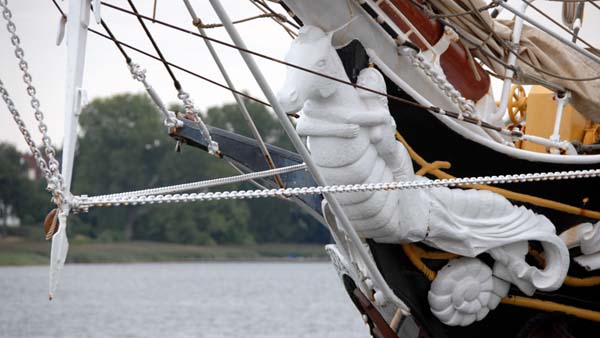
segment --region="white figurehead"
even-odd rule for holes
[[[443,322],[449,325],[468,325],[476,320],[481,320],[507,294],[509,284],[514,284],[529,296],[537,290],[550,291],[558,289],[564,281],[569,265],[569,253],[566,245],[556,234],[554,225],[545,217],[534,213],[527,208],[515,206],[502,196],[489,191],[440,188],[427,189],[382,191],[336,194],[337,198],[358,234],[362,237],[385,243],[423,242],[430,246],[467,257],[450,262],[432,283],[429,298],[433,313]],[[391,182],[395,180],[408,180],[427,179],[415,175],[411,159],[405,147],[394,139],[395,125],[389,111],[385,97],[288,66],[286,81],[278,96],[281,104],[289,112],[296,112],[302,109],[297,127],[298,133],[306,138],[313,158],[328,184],[354,184]],[[332,35],[314,26],[304,26],[288,52],[286,61],[344,81],[349,81],[341,61],[331,43]],[[366,68],[358,76],[358,85],[380,92],[386,92],[384,77],[374,68]],[[546,265],[543,269],[528,264],[525,259],[528,249],[528,241],[539,241],[544,249]],[[447,303],[449,286],[466,296],[464,304]],[[496,260],[492,269],[474,257],[486,252]],[[480,302],[471,302],[472,291],[466,286],[481,287]]]

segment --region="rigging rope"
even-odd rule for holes
[[[264,9],[271,13],[276,13],[274,10],[263,1],[254,0],[250,0],[255,6],[259,4],[264,7]],[[284,16],[283,18],[285,22],[286,23],[290,25],[294,28],[296,29],[300,29],[299,25],[295,23],[290,21]],[[288,11],[288,15],[295,17],[294,13],[290,13],[289,8],[279,1],[277,1],[273,3],[275,3],[279,5]]]
[[[493,130],[516,139],[522,139],[527,136],[522,132],[499,127],[473,117],[469,114],[465,115],[461,113],[447,111],[435,106],[426,106],[410,100],[384,93],[340,79],[314,71],[310,69],[293,64],[253,51],[201,34],[158,20],[125,9],[102,1],[101,4],[108,7],[137,17],[141,19],[151,20],[164,26],[183,32],[235,49],[278,63],[294,68],[347,85],[379,95],[387,97],[390,99],[427,110],[432,113],[443,115],[485,128]],[[113,38],[111,38],[90,28],[87,28],[92,32],[103,37],[117,42],[129,48],[162,62],[162,60],[148,53]],[[203,79],[246,97],[248,95],[242,94],[212,80],[205,78],[186,69],[167,62],[170,65],[174,67]],[[465,99],[461,97],[454,97],[452,100]],[[554,144],[560,148],[564,146],[560,144]],[[262,103],[268,106],[268,104]]]
[[[405,181],[401,182],[357,184],[351,185],[339,185],[289,188],[283,189],[257,190],[233,191],[200,193],[156,195],[142,196],[101,197],[75,196],[73,202],[76,208],[86,210],[91,207],[101,207],[125,205],[136,205],[220,200],[274,197],[288,197],[302,195],[310,195],[328,193],[339,193],[417,189],[424,189],[440,187],[457,187],[476,184],[502,184],[520,182],[531,182],[568,179],[589,178],[600,176],[600,169],[524,174],[446,179]]]
[[[527,2],[529,7],[533,8],[534,10],[547,19],[566,32],[573,36],[575,40],[578,40],[590,48],[595,49],[597,49],[596,48],[578,35],[577,35],[571,30],[558,22],[533,4],[533,1],[531,1],[521,0]]]
[[[162,62],[171,78],[173,80],[174,86],[177,90],[181,90],[181,86],[170,67],[166,62],[164,57],[161,51],[149,30],[143,20],[138,16],[137,18],[144,31],[154,48]],[[133,3],[132,0],[128,0],[128,2],[133,11],[137,15],[139,15],[137,9]]]
[[[175,76],[171,68],[165,59],[161,51],[149,30],[148,29],[144,21],[140,16],[139,13],[132,0],[127,0],[130,6],[158,55],[161,61],[167,70],[173,81],[174,86],[178,93],[178,97],[183,103],[186,114],[194,117],[194,122],[198,124],[204,136],[208,142],[208,152],[212,155],[219,156],[220,153],[218,143],[213,141],[207,126],[204,122],[200,112],[196,111],[192,100],[187,92],[183,90],[182,86]],[[153,22],[157,22],[155,18],[152,18]]]
[[[265,106],[270,107],[270,105],[266,102],[251,96],[243,92],[232,89],[227,86],[205,77],[199,74],[189,70],[183,67],[168,61],[166,61],[170,66],[181,71],[222,88],[253,101]],[[157,61],[161,61],[159,58],[151,54],[131,45],[124,42],[120,40],[112,38],[106,35],[91,28],[88,28],[89,31],[97,35],[106,39],[111,40],[120,44],[121,45]]]
[[[278,25],[282,27],[291,38],[294,39],[297,37],[297,33],[295,32],[284,24],[284,22],[285,22],[292,25],[297,31],[299,28],[298,26],[292,23],[283,16],[284,21],[273,19]],[[276,14],[276,12],[269,7],[266,3],[257,1],[255,0],[250,0],[251,3],[265,14]]]
[[[125,51],[114,35],[111,30],[103,19],[101,19],[100,23],[112,40],[125,59],[127,65],[133,78],[143,84],[148,94],[165,118],[164,124],[169,127],[174,127],[181,126],[181,121],[178,121],[174,113],[168,111],[160,97],[146,79],[146,70],[141,68],[138,64],[134,63],[130,57]]]
[[[121,53],[124,57],[126,61],[127,64],[131,64],[132,60],[122,47],[120,43],[118,43],[114,35],[108,26],[102,18],[101,23],[102,27],[104,28],[108,35],[112,38],[115,43],[116,46]]]
[[[253,97],[245,93],[234,90],[222,84],[198,74],[176,64],[166,61],[168,65],[174,68],[205,81],[222,88],[253,101],[265,106],[270,107],[269,103]],[[95,30],[91,28],[88,28],[89,31],[105,39],[113,41],[117,46],[123,46],[155,60],[163,62],[159,58],[151,54],[117,39],[113,36],[108,36]],[[62,16],[66,18],[66,14],[64,12],[55,0],[52,1]],[[104,27],[105,29],[108,27]]]
[[[264,13],[262,14],[235,21],[233,21],[233,24],[237,24],[246,22],[262,18],[274,18],[279,20],[277,21],[282,21],[286,17],[282,14],[276,13]],[[223,24],[206,24],[201,21],[202,20],[198,20],[194,22],[194,26],[205,29],[210,29],[214,28],[223,27]]]
[[[244,182],[267,177],[274,176],[306,169],[306,164],[303,163],[295,165],[257,172],[253,172],[235,176],[219,178],[208,180],[163,187],[114,194],[110,194],[91,197],[87,197],[90,199],[96,199],[117,198],[139,196],[147,195],[168,194],[182,191],[197,190],[222,185]]]
[[[379,95],[384,96],[396,101],[423,109],[427,110],[433,113],[444,115],[486,128],[491,129],[509,136],[518,138],[523,137],[523,133],[518,131],[513,131],[493,125],[479,119],[459,113],[447,111],[435,106],[426,106],[413,101],[385,93],[347,81],[300,66],[293,64],[244,48],[239,47],[229,43],[213,38],[158,20],[155,20],[158,24],[208,40],[253,55],[281,64],[310,73],[314,75],[318,76],[359,89]],[[102,4],[108,7],[144,19],[153,20],[145,15],[135,13],[111,4],[102,1]]]
[[[484,128],[490,129],[514,138],[521,139],[525,137],[524,133],[515,130],[511,130],[493,125],[469,115],[465,115],[461,113],[446,111],[435,106],[426,106],[410,100],[384,93],[324,74],[265,55],[260,53],[236,46],[232,44],[167,23],[159,20],[155,20],[139,13],[135,13],[120,7],[102,1],[102,5],[137,17],[140,19],[152,20],[152,21],[167,27],[183,32],[232,48],[278,63],[297,69],[347,85],[379,95],[384,96],[396,101],[430,111],[431,113],[445,115],[455,119],[461,120],[471,124],[474,124]],[[122,42],[118,42],[139,52],[149,56],[155,59],[157,58],[134,47],[128,45]],[[89,30],[108,39],[115,40],[108,37],[90,28]],[[178,68],[186,72],[191,73],[188,69]],[[214,81],[204,78],[206,80],[216,84]],[[561,147],[558,143],[556,146]],[[225,86],[218,84],[225,88]]]
[[[567,81],[580,82],[594,81],[600,79],[600,75],[584,78],[574,78],[562,76],[545,70],[532,63],[515,51],[508,42],[499,37],[493,30],[481,17],[481,14],[474,8],[467,12],[477,17],[480,21],[482,25],[486,25],[484,28],[489,31],[492,36],[501,44],[504,49],[513,54],[522,62],[538,72],[551,77]],[[506,68],[511,69],[516,74],[531,76],[523,73],[521,69],[515,66],[511,66],[492,53],[470,39],[465,32],[451,21],[438,18],[441,22],[455,30],[460,37],[476,47],[480,51]],[[415,0],[409,0],[416,6],[432,17],[437,16],[431,9]]]
[[[264,157],[269,168],[275,169],[276,167],[269,151],[245,104],[239,95],[233,94],[235,100],[242,115],[255,139],[260,150]],[[233,82],[230,78],[228,73],[221,61],[211,42],[207,40],[203,40],[206,46],[212,56],[224,79],[230,88],[235,89]],[[183,0],[186,7],[192,19],[193,23],[201,34],[206,35],[204,29],[195,24],[201,22],[189,0]],[[283,189],[284,185],[279,176],[275,176],[275,180],[279,187]]]

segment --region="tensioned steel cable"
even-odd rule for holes
[[[102,2],[103,5],[123,12],[132,15],[140,17],[147,20],[152,20],[167,27],[200,37],[231,48],[237,49],[250,54],[297,69],[344,84],[379,95],[388,97],[390,99],[416,107],[430,111],[432,113],[443,115],[485,128],[489,129],[514,137],[523,137],[523,133],[519,131],[510,131],[470,116],[459,113],[444,110],[435,106],[426,106],[413,101],[396,96],[381,92],[346,81],[299,66],[250,50],[238,47],[229,43],[213,38],[158,20],[153,19],[141,14],[136,14],[132,12],[114,5]],[[241,92],[235,91],[230,88],[175,64],[166,62],[171,66],[180,70],[226,89],[269,107],[271,106],[267,103],[249,96]],[[122,45],[161,62],[159,58],[144,51],[118,40],[114,39],[91,28],[88,28],[89,31],[110,40],[116,41]]]
[[[66,15],[62,9],[58,4],[56,1],[57,0],[52,0],[52,2],[53,2],[55,6],[64,18],[65,16],[66,18]]]
[[[594,81],[600,79],[600,75],[598,75],[586,78],[575,78],[567,77],[547,71],[535,65],[523,57],[517,52],[512,49],[509,43],[497,36],[490,26],[483,27],[488,29],[491,33],[502,46],[505,49],[510,53],[514,54],[519,60],[533,69],[547,76],[568,81],[581,82]],[[472,44],[477,45],[468,39],[456,25],[448,20],[446,20],[439,18],[440,21],[454,29],[460,37],[468,41]],[[410,0],[412,4],[413,4],[431,16],[435,15],[431,10],[415,0]],[[482,15],[476,10],[470,10],[468,13],[477,17],[481,20],[482,24],[486,22],[480,17]],[[492,55],[483,48],[478,47],[478,50],[497,61],[497,57],[492,57]],[[514,66],[509,67],[505,62],[498,62],[506,68],[510,68],[516,70]]]
[[[294,29],[298,30],[300,27],[295,24],[291,23],[285,16],[281,17],[278,16],[276,19],[275,17],[271,17],[276,23],[284,29],[289,36],[293,39],[299,34],[291,28],[285,25],[285,23],[291,24]],[[254,0],[250,0],[251,4],[252,4],[261,11],[266,14],[268,13],[272,14],[278,14],[267,5],[267,4],[262,1]],[[289,16],[291,12],[289,10],[289,9],[286,10]],[[285,21],[278,20],[277,18],[284,19]],[[285,10],[285,6],[283,6]]]
[[[528,0],[521,0],[528,3],[528,6],[532,8],[541,15],[556,25],[563,30],[572,35],[578,40],[590,48],[595,49],[597,48],[595,47],[579,36],[574,34],[571,30],[564,26],[537,7],[535,5],[534,6],[532,1]]]
[[[231,89],[227,86],[203,76],[171,62],[166,61],[167,64],[172,67],[179,70],[198,78],[208,82],[251,100],[260,104],[270,107],[269,103],[253,97],[243,92]],[[117,39],[114,39],[109,36],[95,30],[91,28],[88,28],[89,31],[99,36],[104,38],[115,42],[129,49],[133,50],[137,52],[153,59],[162,63],[161,59],[149,53],[122,41]]]
[[[523,137],[523,133],[519,131],[506,129],[489,123],[465,114],[445,110],[435,106],[427,106],[407,99],[381,92],[347,81],[300,66],[247,49],[213,38],[176,26],[163,21],[145,16],[105,2],[100,2],[105,6],[143,19],[150,20],[167,27],[199,37],[250,54],[281,64],[313,74],[340,83],[347,85],[379,95],[384,96],[396,101],[419,108],[424,109],[432,113],[446,116],[485,128],[490,129],[509,136],[518,138]],[[134,47],[128,45],[122,42],[118,42],[124,46],[131,48],[141,53],[160,61],[159,59]],[[90,28],[87,28],[92,32],[108,39],[114,40],[109,37]],[[185,72],[201,77],[200,76],[184,68],[178,68]],[[217,83],[209,79],[203,78],[212,83]],[[175,67],[172,63],[168,63],[172,66]],[[220,84],[218,86],[226,87]]]
[[[410,100],[393,95],[381,92],[347,81],[300,66],[254,51],[236,46],[232,44],[185,29],[157,19],[155,20],[142,14],[137,14],[131,11],[125,9],[105,2],[101,2],[103,5],[116,10],[148,20],[152,20],[157,23],[167,27],[205,39],[253,55],[306,72],[340,83],[347,85],[379,95],[388,97],[390,99],[412,106],[430,111],[430,112],[443,115],[460,120],[515,137],[522,137],[523,133],[516,131],[508,131],[500,127],[490,124],[486,122],[465,114],[447,111],[435,106],[426,106]]]
[[[128,55],[123,48],[120,43],[118,43],[114,35],[107,25],[104,20],[101,20],[101,24],[110,37],[112,38],[115,43],[116,46],[121,53],[124,57],[126,61],[127,65],[131,63],[131,59]]]
[[[205,81],[234,93],[248,99],[265,106],[270,107],[270,104],[266,102],[251,96],[243,92],[238,91],[231,88],[218,82],[191,71],[183,67],[173,63],[166,61],[168,65],[174,68]],[[142,50],[117,39],[112,34],[112,37],[99,32],[91,28],[88,28],[89,31],[99,36],[112,41],[118,46],[127,48],[160,62],[162,62],[162,60],[148,52]],[[52,0],[52,1],[62,16],[66,17],[66,15],[59,5],[57,4],[56,0]],[[107,25],[105,29],[108,27]]]
[[[151,42],[161,61],[172,79],[174,83],[175,90],[181,90],[181,86],[170,67],[166,61],[161,51],[149,30],[143,20],[140,18],[139,13],[132,0],[128,0],[128,2],[134,13],[135,13],[138,20],[141,25],[147,36]]]
[[[249,0],[253,3],[261,5],[264,9],[271,13],[271,14],[278,15],[272,8],[265,3],[259,1],[251,0]],[[296,23],[290,21],[286,18],[282,18],[285,22],[286,23],[290,25],[294,28],[296,29],[300,29],[300,25],[299,27]]]

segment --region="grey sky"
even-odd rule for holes
[[[25,54],[46,118],[53,144],[58,145],[62,142],[64,93],[65,79],[64,73],[66,60],[64,43],[57,48],[55,42],[60,16],[50,0],[13,0],[9,2]],[[111,41],[89,34],[84,85],[89,100],[122,92],[142,92],[141,84],[132,79],[119,53]],[[157,24],[149,24],[150,29],[168,60],[219,82],[225,83],[200,38],[175,31]],[[5,20],[0,20],[0,77],[9,91],[31,131],[35,128],[33,116],[5,25]],[[237,25],[250,49],[278,58],[283,58],[291,39],[283,30],[268,18]],[[151,46],[135,18],[103,6],[101,15],[114,32],[117,38],[154,54]],[[234,101],[228,91],[176,70],[179,80],[191,95],[198,108],[204,111],[208,107]],[[226,47],[215,46],[220,54],[239,90],[244,90],[259,98],[263,97],[237,52]],[[168,75],[161,64],[131,50],[132,59],[148,70],[147,77],[165,102],[176,102],[177,98]],[[168,0],[158,0],[157,18],[192,30],[191,21],[182,1]],[[25,144],[3,102],[0,102],[0,142],[7,141],[17,144],[21,149],[25,149]],[[582,37],[597,45],[600,41],[600,11],[587,5]],[[221,0],[234,20],[252,16],[261,13],[247,0]],[[268,61],[257,59],[273,88],[277,88],[283,81],[284,67]],[[198,14],[207,24],[218,21],[206,0],[191,0]],[[535,1],[536,5],[548,10],[556,18],[560,18],[560,3],[547,1]],[[154,0],[136,0],[136,5],[142,14],[151,15]],[[222,28],[208,30],[212,37],[230,41]],[[128,8],[127,0],[109,0],[113,4]],[[65,10],[69,1],[59,2]],[[33,134],[36,141],[40,139],[37,131]],[[518,4],[521,0],[512,0],[508,3]],[[278,12],[283,12],[278,6],[274,6]]]
[[[60,15],[50,0],[14,0],[9,2],[26,57],[46,118],[52,140],[55,145],[62,143],[66,52],[65,43],[58,47],[55,43]],[[90,33],[88,40],[84,86],[89,100],[122,92],[140,92],[144,89],[140,83],[132,79],[121,55],[112,42]],[[157,24],[147,24],[167,60],[222,83],[223,79],[200,38],[178,32]],[[0,76],[29,127],[33,130],[35,126],[28,99],[4,20],[0,18]],[[270,19],[262,19],[249,23],[239,24],[238,28],[245,38],[249,48],[280,58],[284,56],[291,39],[283,30]],[[136,18],[103,6],[102,16],[117,38],[154,54],[152,47]],[[186,91],[190,93],[197,107],[204,111],[208,107],[234,101],[230,92],[179,71],[175,70],[177,76]],[[148,80],[166,103],[178,101],[170,78],[162,65],[156,61],[130,50],[130,56],[147,70]],[[258,97],[263,97],[236,51],[226,47],[215,45],[238,90],[246,90]],[[195,29],[182,1],[158,0],[157,18],[191,30]],[[0,100],[0,140],[17,143],[22,150],[25,144],[4,104]],[[248,0],[223,0],[233,20],[255,15],[260,13]],[[275,88],[283,81],[284,67],[257,58],[259,64]],[[191,0],[197,13],[206,23],[219,22],[206,0]],[[136,6],[141,13],[151,16],[153,0],[136,0]],[[230,41],[222,28],[206,30],[212,37]],[[126,0],[111,0],[113,4],[129,8]],[[58,3],[66,10],[68,1]],[[94,22],[91,26],[104,33]]]

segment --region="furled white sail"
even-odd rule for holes
[[[547,81],[569,90],[572,94],[571,103],[581,114],[594,121],[600,121],[600,95],[600,79],[585,81],[576,81],[570,79],[583,79],[600,76],[600,64],[582,55],[567,47],[546,33],[528,25],[523,25],[516,65],[520,70],[515,76],[516,81],[525,84],[542,84],[539,79]],[[505,67],[487,54],[492,54],[502,60],[506,60],[508,53],[507,48],[510,44],[514,21],[493,19],[487,11],[480,11],[476,9],[486,8],[487,3],[483,0],[427,0],[433,10],[443,15],[453,15],[470,11],[474,15],[466,15],[448,16],[447,18],[460,33],[468,38],[462,40],[475,56],[501,76],[505,74]]]

